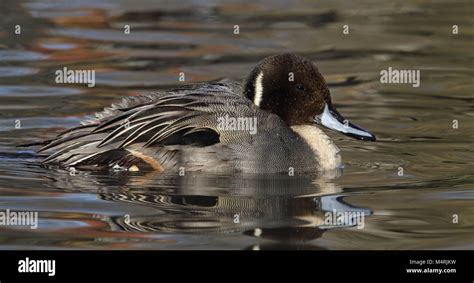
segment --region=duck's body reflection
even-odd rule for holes
[[[116,215],[110,218],[111,229],[119,231],[160,233],[193,234],[225,234],[239,233],[254,237],[274,240],[276,244],[248,247],[255,249],[266,248],[279,248],[295,247],[320,237],[328,228],[325,221],[327,211],[346,211],[363,213],[368,216],[372,212],[367,209],[354,207],[344,202],[339,194],[342,190],[333,180],[334,176],[287,176],[283,175],[257,176],[240,175],[236,176],[222,176],[195,174],[188,174],[184,176],[158,175],[150,176],[126,174],[121,173],[115,176],[81,175],[54,178],[55,187],[86,188],[89,193],[94,189],[103,200],[153,207],[157,213]],[[348,223],[343,223],[340,227],[355,226]],[[62,185],[55,182],[68,182]]]

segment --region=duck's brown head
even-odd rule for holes
[[[245,94],[257,107],[277,115],[281,118],[290,126],[316,123],[357,139],[375,141],[375,135],[347,121],[335,108],[332,103],[329,89],[323,77],[313,62],[305,58],[291,54],[281,54],[268,57],[263,60],[252,70],[245,83]]]

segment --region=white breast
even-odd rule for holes
[[[342,164],[340,153],[340,150],[324,132],[315,126],[307,125],[299,125],[297,126],[292,126],[291,129],[302,138],[319,158],[320,165],[323,170],[330,170],[340,168]]]

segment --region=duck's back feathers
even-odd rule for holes
[[[258,109],[240,95],[240,89],[235,89],[235,85],[229,85],[222,82],[216,82],[211,84],[201,84],[142,96],[126,98],[120,103],[112,106],[97,114],[97,118],[87,121],[80,126],[62,133],[43,147],[39,152],[51,154],[42,162],[46,164],[60,164],[64,166],[88,167],[93,166],[99,167],[130,166],[140,160],[156,169],[157,165],[176,166],[179,160],[177,152],[186,151],[189,155],[193,149],[219,144],[217,147],[211,147],[212,151],[200,150],[200,158],[195,150],[192,158],[202,161],[210,155],[216,155],[218,150],[226,155],[224,147],[230,143],[251,143],[252,135],[246,131],[224,131],[218,127],[218,119],[229,114],[229,109],[243,117],[254,117],[258,115]]]

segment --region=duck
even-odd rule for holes
[[[301,174],[339,169],[343,167],[340,150],[320,127],[332,130],[362,141],[376,141],[374,134],[346,120],[336,109],[331,100],[330,92],[324,78],[313,61],[290,53],[268,56],[258,63],[242,82],[225,78],[207,82],[196,83],[136,96],[127,97],[97,113],[95,117],[83,120],[79,126],[65,131],[50,140],[42,141],[38,153],[44,156],[42,165],[87,170],[112,170],[174,172],[245,173],[257,174],[278,173]]]

